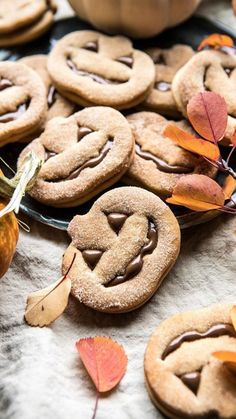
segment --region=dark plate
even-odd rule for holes
[[[205,19],[197,17],[193,17],[183,24],[175,28],[166,31],[157,37],[141,41],[134,41],[135,47],[141,49],[154,46],[168,47],[177,43],[183,43],[191,45],[195,49],[203,38],[212,33],[227,33],[236,38],[236,34],[233,29],[223,24],[216,25]],[[69,18],[55,23],[51,31],[39,39],[27,45],[11,49],[0,49],[0,60],[16,60],[27,55],[38,54],[47,54],[51,49],[56,41],[68,33],[76,30],[91,29],[90,25],[75,18]],[[70,209],[58,209],[49,207],[39,203],[27,195],[23,199],[20,207],[21,211],[36,220],[62,230],[66,229],[70,221],[75,214],[82,214],[87,212],[94,201],[92,201],[76,208]],[[205,213],[196,213],[180,208],[172,208],[176,214],[180,224],[181,228],[187,228],[191,226],[206,222],[218,215],[220,211],[209,211]],[[20,144],[12,144],[1,148],[0,155],[14,170],[16,165],[16,161],[20,151],[24,147]],[[12,177],[11,173],[0,161],[0,168],[2,168],[7,176]],[[221,183],[225,180],[220,175],[217,180]],[[123,185],[120,183],[114,186],[118,187]],[[236,192],[233,197],[236,201]],[[236,170],[236,161],[234,166]]]

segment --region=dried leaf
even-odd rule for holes
[[[167,202],[175,205],[179,205],[184,206],[191,209],[195,211],[205,211],[217,209],[221,208],[224,205],[225,197],[224,193],[222,189],[215,181],[208,177],[203,175],[194,174],[192,175],[187,175],[180,178],[177,184],[174,189],[172,196],[166,200]]]
[[[64,311],[68,304],[69,295],[71,290],[71,281],[68,275],[76,257],[76,254],[74,254],[72,261],[65,275],[53,284],[41,290],[34,292],[28,296],[25,314],[25,319],[28,324],[32,326],[38,326],[42,327],[48,325],[58,318]]]
[[[235,374],[236,374],[236,352],[226,351],[216,351],[218,352],[214,352],[212,355],[224,364],[228,369]]]
[[[80,355],[82,361],[87,371],[99,392],[106,392],[114,388],[121,380],[125,373],[127,365],[127,357],[122,346],[121,346],[110,338],[99,336],[92,338],[84,338],[76,342],[76,346]]]
[[[235,304],[231,310],[230,314],[231,316],[231,320],[235,330],[236,332],[236,306]]]
[[[192,97],[188,104],[187,109],[188,117],[191,123],[200,136],[206,139],[215,143],[222,139],[225,133],[227,125],[228,117],[227,110],[227,106],[224,98],[217,94],[213,92],[200,92]]]
[[[67,306],[68,302],[69,295],[71,290],[71,281],[68,277],[62,281],[62,278],[57,281],[53,284],[48,287],[30,294],[27,299],[27,303],[25,315],[25,319],[29,325],[34,326],[40,326],[40,327],[48,325],[59,317],[64,311]]]
[[[219,159],[220,153],[218,146],[202,139],[195,137],[189,133],[181,129],[175,125],[168,125],[163,134],[169,138],[181,147],[191,152],[196,153],[209,159],[216,161]]]
[[[228,175],[226,179],[222,188],[223,191],[225,196],[225,199],[230,199],[233,193],[236,189],[236,180],[230,175]]]
[[[236,17],[236,0],[233,0],[232,3],[233,10]]]
[[[230,140],[234,147],[235,146],[236,146],[236,128]]]
[[[226,35],[216,33],[211,35],[206,38],[200,43],[198,47],[198,51],[200,51],[206,47],[209,47],[215,49],[219,49],[222,47],[232,47],[234,46],[234,42],[232,38]]]

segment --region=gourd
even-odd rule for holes
[[[109,33],[123,33],[135,38],[144,38],[154,36],[169,27],[175,26],[189,17],[195,10],[202,0],[112,0],[80,0],[68,0],[80,18],[89,22],[94,26],[99,29]]]
[[[19,229],[17,220],[13,212],[7,214],[0,218],[0,278],[5,274],[9,267],[11,263],[13,256],[14,255],[19,234]],[[0,198],[0,211],[6,206],[6,201]],[[0,175],[2,175],[1,171]]]

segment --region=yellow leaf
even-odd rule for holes
[[[230,175],[228,175],[226,179],[222,188],[225,196],[225,199],[230,199],[232,195],[236,188],[236,180]]]
[[[40,327],[48,325],[58,318],[64,311],[67,306],[68,302],[69,295],[71,290],[71,281],[69,277],[62,277],[52,285],[39,291],[34,292],[28,296],[26,310],[25,315],[25,319],[28,324],[32,326],[40,326]]]
[[[230,314],[231,316],[231,320],[235,330],[236,332],[236,306],[235,304],[231,310]]]

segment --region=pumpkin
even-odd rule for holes
[[[13,256],[15,252],[16,246],[18,239],[19,233],[18,222],[13,212],[7,214],[0,218],[0,278],[5,274],[9,267],[11,263]],[[2,200],[0,200],[0,210],[5,207],[5,202]]]
[[[189,17],[195,10],[202,0],[112,0],[99,0],[99,7],[97,0],[68,0],[80,18],[89,22],[94,26],[99,29],[109,33],[123,33],[135,38],[144,38],[154,36],[169,27],[175,26]]]

